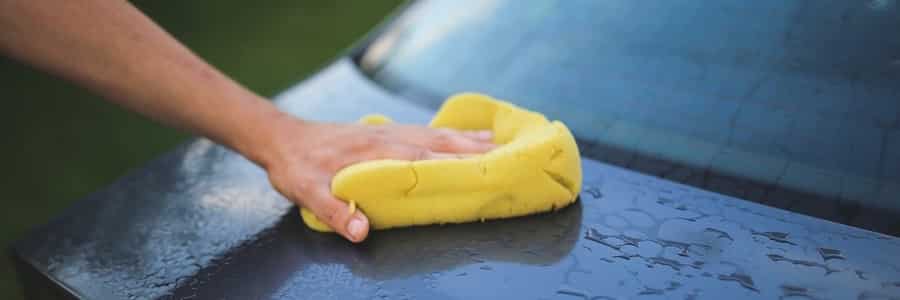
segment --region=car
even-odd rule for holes
[[[851,299],[900,298],[900,72],[900,9],[895,1],[664,1],[460,1],[411,1],[346,53],[274,99],[281,110],[312,120],[349,122],[374,111],[405,123],[426,123],[447,95],[463,91],[483,92],[565,122],[579,141],[585,183],[576,203],[554,212],[505,220],[376,231],[362,244],[352,244],[335,235],[312,231],[304,225],[296,208],[271,188],[263,170],[228,149],[201,137],[190,141],[80,201],[53,220],[14,244],[12,252],[26,295],[33,298],[212,299],[226,298],[365,299],[617,299],[624,298],[743,299],[772,298]]]

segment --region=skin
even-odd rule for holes
[[[488,151],[493,148],[491,132],[464,132],[407,125],[389,125],[373,127],[353,124],[320,123],[296,118],[279,111],[267,100],[241,86],[202,60],[126,1],[114,0],[53,1],[49,0],[0,0],[0,51],[13,58],[86,87],[111,102],[168,125],[207,137],[236,151],[266,170],[272,186],[288,199],[310,210],[344,237],[353,242],[364,241],[369,231],[369,222],[360,210],[351,214],[346,203],[333,197],[330,191],[331,178],[339,169],[361,161],[380,159],[416,160],[449,158]]]

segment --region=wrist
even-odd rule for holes
[[[304,133],[313,124],[277,110],[261,120],[258,127],[252,131],[256,132],[247,140],[251,141],[245,146],[246,150],[239,150],[243,155],[264,169],[269,170],[274,166],[279,165],[283,165],[287,159],[292,156],[288,153],[297,149],[289,149],[288,146],[296,144],[298,139],[304,139]]]
[[[225,133],[221,134],[221,142],[261,167],[267,169],[278,160],[279,154],[278,146],[282,143],[286,131],[290,131],[289,127],[296,127],[298,123],[303,123],[303,121],[279,110],[267,100],[261,98],[252,100],[253,105],[245,105],[236,111]]]

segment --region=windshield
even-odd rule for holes
[[[804,212],[841,222],[897,234],[900,209],[900,9],[895,1],[576,1],[572,0],[523,2],[510,0],[472,1],[418,1],[360,57],[361,66],[377,83],[437,107],[444,96],[463,91],[480,91],[544,113],[550,118],[562,120],[572,128],[586,156],[738,197]]]

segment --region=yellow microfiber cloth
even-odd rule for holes
[[[497,148],[487,153],[459,159],[409,161],[395,160],[382,160],[362,162],[340,170],[332,180],[331,189],[336,197],[350,203],[350,209],[360,209],[369,218],[371,228],[381,229],[419,225],[471,222],[481,220],[515,217],[562,208],[574,202],[581,189],[582,175],[579,152],[573,136],[565,125],[558,121],[548,121],[545,116],[484,95],[465,93],[450,97],[443,105],[431,122],[430,127],[466,130],[492,130]],[[306,209],[300,209],[304,222],[314,230],[328,232],[333,231]],[[382,115],[368,115],[361,122],[374,125],[392,122]]]

